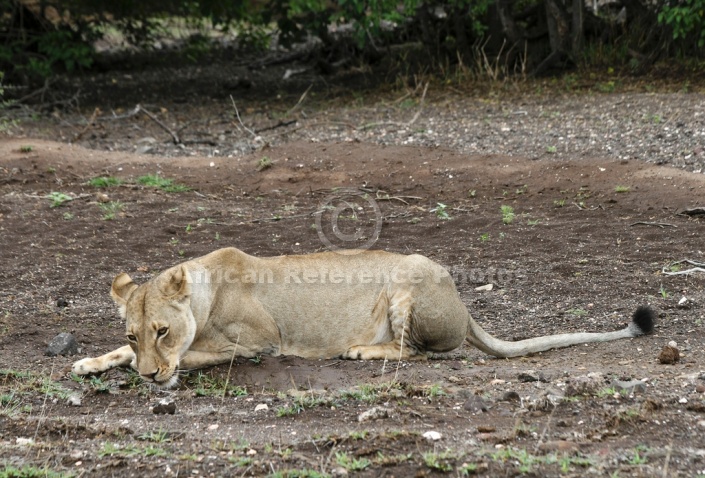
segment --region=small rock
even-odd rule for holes
[[[624,381],[616,380],[616,379],[612,381],[612,386],[619,391],[626,391],[627,394],[631,394],[637,392],[646,392],[646,383],[640,380]]]
[[[537,382],[541,381],[544,382],[546,381],[542,375],[533,370],[529,370],[519,373],[518,378],[519,382]]]
[[[669,344],[669,345],[664,346],[659,355],[658,359],[661,364],[674,364],[680,360],[680,355],[679,351],[676,347]]]
[[[212,424],[207,427],[207,429],[210,431],[214,431],[218,429],[219,428],[219,424]]]
[[[513,402],[518,402],[522,401],[520,396],[517,392],[513,391],[508,391],[504,393],[504,394],[500,400],[500,401]]]
[[[681,404],[685,404],[689,402],[688,401],[687,398],[683,397],[684,398],[680,398],[678,402]]]
[[[345,468],[341,467],[337,467],[331,470],[331,476],[334,478],[339,478],[346,477],[348,476],[348,472]]]
[[[491,283],[489,284],[488,284],[481,286],[475,288],[476,291],[489,291],[493,290],[493,284]]]
[[[100,193],[96,193],[95,197],[97,202],[102,203],[108,203],[110,200],[109,196],[107,194],[98,192]]]
[[[698,426],[702,428],[705,428],[705,420],[700,420],[702,421],[698,421]]]
[[[485,401],[479,396],[473,395],[467,399],[463,406],[463,410],[469,411],[473,413],[483,412],[487,412],[488,407]]]
[[[705,393],[705,385],[698,384],[695,389],[697,393]]]
[[[77,406],[77,407],[82,405],[82,400],[80,395],[74,394],[69,396],[67,400],[67,404],[71,406]]]
[[[477,427],[477,431],[480,433],[492,433],[496,431],[496,427],[492,426],[485,425],[481,425]]]
[[[422,434],[422,436],[429,441],[436,441],[441,440],[442,436],[439,432],[433,431],[428,431]]]
[[[563,440],[547,441],[539,446],[541,450],[547,452],[559,452],[572,454],[579,451],[579,447],[576,443]]]
[[[245,453],[249,456],[253,456],[257,454],[257,451],[254,449],[250,449]]]
[[[73,355],[78,353],[78,344],[74,336],[69,333],[61,333],[52,339],[46,350],[46,355],[50,356],[63,355]]]
[[[565,396],[570,397],[584,395],[594,395],[599,389],[603,387],[604,381],[601,374],[589,374],[586,376],[580,376],[571,378],[567,380],[566,385]]]
[[[256,412],[265,410],[265,411],[269,409],[269,408],[267,404],[261,403],[256,406],[254,411]]]
[[[387,418],[391,416],[392,410],[388,408],[382,407],[374,407],[362,413],[358,416],[358,422],[363,422],[371,420],[382,419]]]
[[[683,296],[679,301],[678,304],[677,304],[679,308],[684,308],[682,309],[689,308],[689,305],[687,297]]]
[[[176,405],[174,401],[170,399],[166,398],[161,400],[151,409],[154,414],[171,414],[171,415],[175,414],[176,409]]]
[[[15,441],[17,445],[24,446],[26,446],[34,444],[34,440],[30,438],[17,437]]]
[[[64,308],[69,306],[69,302],[65,299],[63,298],[59,298],[58,300],[57,298],[56,306],[60,308]]]

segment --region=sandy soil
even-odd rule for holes
[[[705,175],[633,160],[584,158],[579,161],[467,154],[444,148],[382,146],[360,142],[292,142],[240,157],[164,157],[98,150],[24,137],[0,142],[0,247],[3,263],[0,296],[0,399],[0,461],[6,467],[32,465],[79,476],[344,476],[437,476],[441,475],[528,476],[694,476],[705,471],[704,274],[664,275],[661,269],[680,259],[703,261],[702,219],[681,214],[705,201]],[[653,336],[556,350],[513,360],[496,360],[468,346],[425,362],[391,363],[263,357],[190,374],[175,391],[153,391],[122,369],[80,382],[65,372],[76,357],[45,357],[46,344],[59,332],[75,333],[83,356],[103,353],[123,343],[124,330],[108,295],[111,277],[123,270],[142,282],[172,264],[230,245],[259,256],[324,251],[326,241],[337,244],[324,212],[317,230],[315,214],[321,206],[342,200],[355,202],[359,215],[350,230],[362,229],[363,242],[381,225],[379,240],[370,247],[429,256],[449,268],[470,311],[488,331],[507,340],[560,332],[614,330],[625,325],[638,304],[651,304],[659,314]],[[152,173],[187,186],[191,190],[177,193],[138,184],[136,178]],[[676,341],[682,359],[671,366],[656,359],[668,341]],[[561,399],[572,383],[581,383],[591,371],[599,374],[583,394]],[[151,407],[165,396],[175,401],[175,415],[154,414]],[[645,387],[621,394],[612,380],[645,380]],[[97,188],[87,183],[99,175],[121,178],[120,186]],[[384,408],[379,419],[359,422],[359,414],[375,407]],[[501,205],[512,206],[515,216],[510,224],[502,223]],[[72,198],[53,208],[53,191]],[[438,442],[423,437],[429,430],[441,433]],[[493,283],[492,291],[475,291],[476,286]],[[272,166],[257,171],[265,154]],[[532,370],[536,382],[522,374]]]

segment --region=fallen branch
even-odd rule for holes
[[[236,113],[237,118],[241,126],[255,138],[257,136],[255,132],[244,125],[239,114],[239,112],[233,97],[234,96],[230,95],[230,98]]]
[[[108,121],[124,119],[132,117],[137,115],[141,112],[148,116],[152,120],[172,137],[174,144],[180,144],[182,143],[177,133],[172,130],[168,127],[152,113],[148,110],[143,107],[139,104],[137,104],[134,109],[123,115],[116,115],[113,113],[112,117],[102,118],[98,118],[97,121]]]
[[[673,224],[668,223],[654,222],[649,222],[639,221],[631,224],[629,225],[631,226],[640,225],[653,226],[658,227],[663,229],[665,227],[670,227],[677,228],[677,226]]]
[[[695,208],[687,209],[680,212],[679,214],[681,215],[696,216],[701,215],[705,215],[705,207],[697,207]]]
[[[364,130],[379,126],[386,126],[388,125],[404,127],[408,127],[414,124],[418,119],[423,109],[425,98],[429,84],[429,82],[427,82],[424,87],[423,91],[422,96],[419,103],[419,107],[417,111],[410,121],[406,122],[380,122],[370,123],[355,129]]]
[[[695,272],[701,272],[705,273],[705,263],[702,263],[686,259],[677,261],[676,261],[662,268],[662,274],[671,276],[672,275],[688,275]],[[688,264],[696,267],[685,270],[681,270],[675,271],[672,270],[673,267],[682,264]]]

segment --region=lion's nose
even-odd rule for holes
[[[157,370],[151,373],[140,373],[140,376],[144,379],[150,381],[155,381],[157,376],[159,372],[159,369],[157,369]]]

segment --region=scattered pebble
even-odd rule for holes
[[[254,410],[256,412],[261,411],[265,411],[269,409],[268,405],[263,403],[261,403],[256,406]]]
[[[520,396],[517,392],[513,391],[506,391],[500,400],[501,401],[514,402],[518,402],[522,401]]]
[[[483,412],[487,412],[488,408],[487,404],[480,396],[473,395],[468,398],[464,404],[463,407],[464,410],[469,411],[473,413]]]
[[[372,420],[382,419],[390,417],[392,413],[391,409],[384,407],[374,407],[362,413],[358,417],[358,421],[361,422]]]
[[[674,364],[680,360],[680,354],[678,348],[677,348],[669,343],[669,345],[664,346],[659,355],[658,359],[661,364]]]
[[[176,411],[176,405],[174,401],[170,399],[167,398],[160,400],[157,404],[152,407],[152,412],[155,414],[168,414],[173,415]]]
[[[69,333],[60,333],[52,339],[47,348],[45,353],[49,356],[64,355],[73,355],[78,353],[78,344],[74,336]]]
[[[492,291],[493,289],[493,284],[491,283],[489,284],[488,284],[481,286],[475,288],[476,291]]]
[[[520,373],[519,372],[518,379],[521,382],[545,382],[549,381],[544,377],[544,375],[533,370],[528,370]]]
[[[17,445],[24,446],[28,446],[34,444],[34,440],[30,438],[17,437],[15,441]]]
[[[436,441],[441,440],[442,436],[439,432],[433,431],[428,431],[422,434],[422,436],[426,439],[430,441]]]
[[[496,431],[496,427],[492,426],[485,425],[481,425],[477,427],[477,431],[480,433],[492,433]]]
[[[210,431],[218,430],[219,426],[218,424],[212,424],[207,427],[207,429]]]
[[[69,301],[63,298],[59,298],[58,300],[57,298],[56,306],[60,308],[64,308],[69,306]]]
[[[339,478],[346,477],[348,476],[348,472],[345,468],[341,467],[336,467],[331,470],[331,476],[334,478]]]
[[[82,399],[80,395],[75,394],[68,396],[67,403],[69,405],[78,407],[82,405]]]
[[[570,397],[584,395],[593,395],[604,386],[604,380],[602,374],[592,373],[585,376],[580,376],[571,378],[567,380],[566,385],[565,396]]]
[[[616,379],[612,381],[612,386],[619,391],[625,391],[630,394],[637,392],[646,392],[646,383],[640,380],[624,381],[616,380]]]

